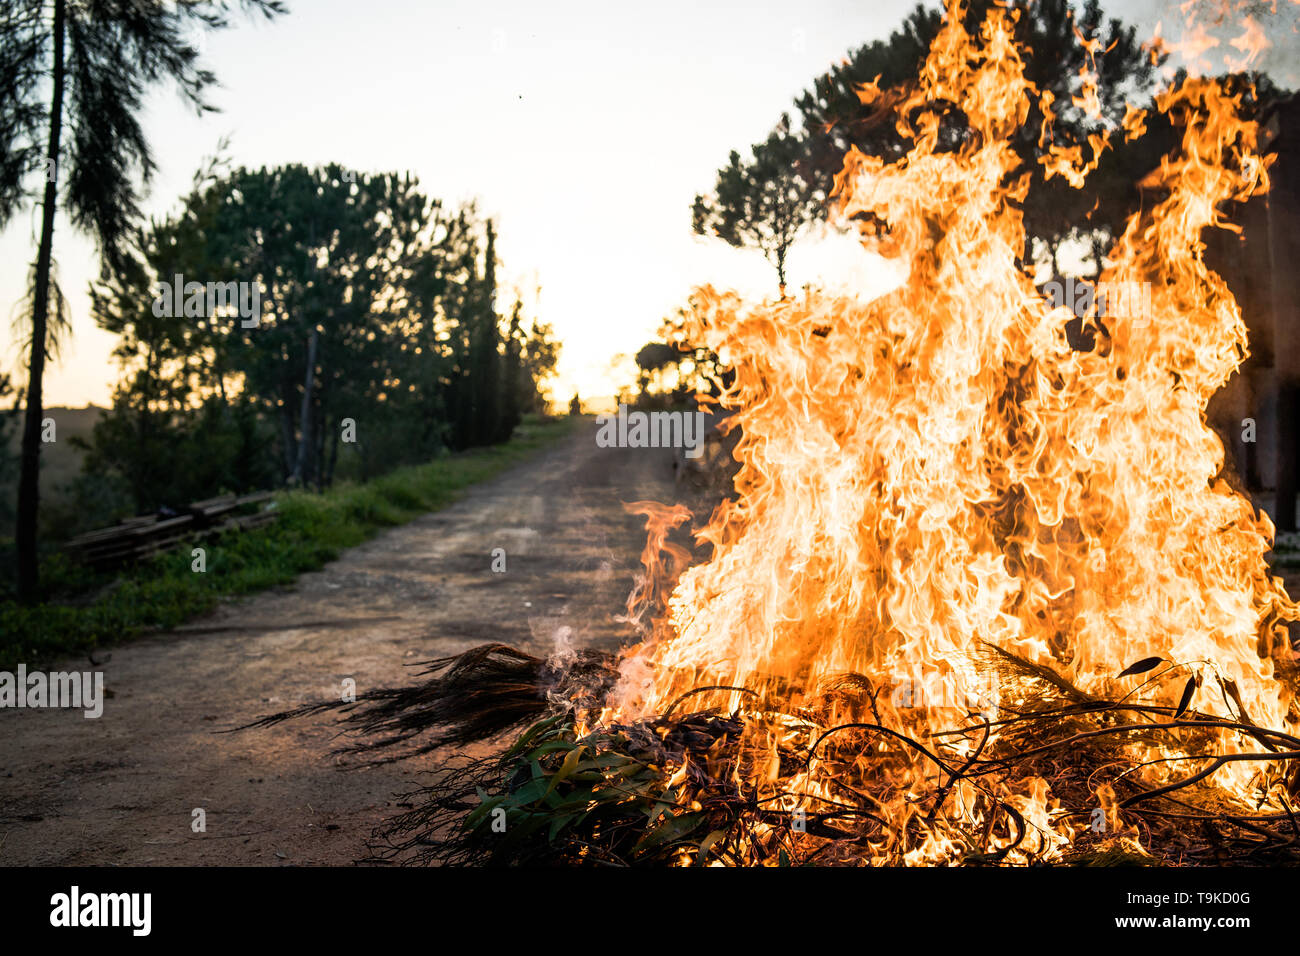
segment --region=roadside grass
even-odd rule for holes
[[[97,574],[71,564],[61,553],[43,561],[43,581],[52,598],[38,606],[24,607],[13,601],[0,602],[0,670],[12,671],[19,662],[42,668],[59,656],[86,654],[152,631],[169,629],[212,609],[222,597],[245,595],[293,582],[299,574],[323,567],[343,550],[362,543],[381,530],[450,505],[468,487],[496,475],[573,431],[577,418],[560,418],[547,421],[525,420],[508,443],[441,457],[425,464],[403,467],[366,483],[342,483],[320,494],[307,491],[277,491],[274,501],[279,520],[265,527],[204,540],[206,571],[192,571],[191,544],[183,544],[144,563],[110,574]]]

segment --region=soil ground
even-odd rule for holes
[[[644,540],[639,518],[624,513],[621,501],[677,498],[671,450],[597,448],[593,428],[584,428],[514,469],[472,489],[454,506],[390,530],[288,588],[226,605],[178,630],[114,648],[100,667],[110,697],[99,720],[72,710],[0,710],[0,865],[340,865],[363,859],[372,827],[402,809],[401,794],[422,785],[421,772],[437,769],[438,758],[346,771],[330,753],[336,728],[328,716],[235,733],[218,733],[266,714],[341,695],[346,677],[355,680],[357,691],[411,682],[410,665],[497,640],[543,655],[559,641],[612,649],[632,636],[617,620],[633,581]],[[495,547],[506,550],[506,572],[490,570]],[[57,670],[92,669],[85,659],[60,662]],[[206,832],[191,829],[196,809],[205,811]]]

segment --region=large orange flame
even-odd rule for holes
[[[1196,706],[1208,713],[1284,728],[1292,695],[1275,674],[1275,659],[1290,654],[1284,623],[1300,615],[1265,561],[1274,529],[1223,477],[1224,447],[1206,423],[1206,405],[1247,354],[1246,331],[1232,293],[1203,260],[1201,232],[1224,224],[1219,206],[1267,188],[1267,162],[1256,153],[1256,127],[1238,117],[1238,101],[1213,80],[1193,79],[1160,96],[1156,105],[1183,126],[1182,146],[1155,174],[1161,200],[1133,218],[1110,253],[1102,284],[1114,292],[1097,349],[1072,350],[1063,330],[1073,311],[1053,305],[1035,288],[1020,258],[1026,241],[1018,204],[1028,186],[1011,143],[1038,93],[1025,79],[1009,13],[996,8],[973,37],[954,1],[913,92],[898,110],[900,128],[915,144],[897,163],[852,152],[837,183],[843,214],[878,225],[864,240],[908,277],[896,291],[874,301],[815,296],[746,306],[736,295],[705,289],[694,335],[730,359],[737,374],[722,400],[740,427],[738,500],[722,505],[701,535],[715,546],[711,560],[683,573],[653,634],[630,652],[605,720],[659,713],[678,695],[702,685],[782,688],[791,711],[818,686],[848,671],[894,690],[878,699],[889,720],[920,729],[962,725],[1000,702],[978,665],[987,643],[1052,668],[1084,691],[1176,703],[1189,675],[1196,677]],[[1068,840],[1046,782],[1032,779],[1006,795],[1051,840]],[[1237,798],[1266,800],[1272,782],[1254,762],[1224,765],[1213,781]],[[954,104],[970,126],[958,149],[941,139],[938,103]],[[920,761],[896,773],[895,819],[912,813],[907,795],[927,771]],[[1092,158],[1063,152],[1047,158],[1053,171],[1080,180],[1105,144],[1093,143]],[[1116,677],[1128,664],[1152,656],[1178,665],[1169,678]],[[751,699],[737,690],[714,690],[694,702],[742,712]],[[937,825],[928,843],[909,852],[908,861],[943,859],[947,838]],[[1228,730],[1218,737],[1218,753],[1239,752],[1248,741]],[[962,786],[953,803],[970,823],[976,801]],[[821,786],[815,764],[804,781],[811,792]],[[1131,132],[1142,120],[1134,111],[1123,126]]]

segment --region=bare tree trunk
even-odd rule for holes
[[[319,327],[313,327],[308,343],[300,418],[300,435],[297,458],[292,477],[298,483],[306,484],[310,478],[309,470],[314,446],[312,427],[312,406],[316,359],[319,336]]]
[[[43,400],[43,377],[47,342],[53,231],[57,200],[57,179],[65,79],[64,64],[65,0],[54,0],[52,94],[47,156],[51,165],[47,171],[43,202],[41,235],[38,250],[33,301],[32,338],[26,413],[21,448],[21,458],[16,521],[17,581],[19,599],[25,603],[36,602],[39,584],[37,545],[37,523],[39,504],[39,481]]]
[[[334,479],[340,441],[340,431],[335,422],[335,426],[330,429],[330,438],[331,448],[328,463],[326,486],[332,486]]]
[[[286,481],[291,477],[297,452],[295,443],[293,422],[290,403],[291,395],[287,383],[283,384],[280,405],[280,420],[282,440],[284,448],[284,458],[283,473]]]
[[[328,420],[324,413],[324,409],[318,404],[316,415],[317,426],[313,452],[314,456],[313,472],[317,491],[322,491],[324,487],[323,480],[325,473],[325,434]]]

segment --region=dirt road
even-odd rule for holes
[[[675,500],[671,451],[597,449],[592,426],[511,471],[471,490],[458,504],[385,533],[289,588],[228,605],[176,632],[116,648],[102,668],[109,698],[98,720],[70,710],[0,710],[0,865],[345,864],[366,856],[365,841],[376,822],[399,811],[399,794],[418,786],[431,761],[342,772],[329,755],[334,728],[328,717],[231,734],[216,732],[305,702],[340,696],[346,677],[359,689],[406,683],[413,675],[402,666],[496,639],[539,653],[551,648],[559,634],[580,646],[616,647],[628,630],[614,621],[626,598],[644,539],[637,518],[625,514],[619,502],[646,498]],[[506,572],[490,570],[495,547],[506,550]],[[85,659],[61,662],[59,670],[91,668]],[[207,831],[194,833],[195,810],[202,810]]]

